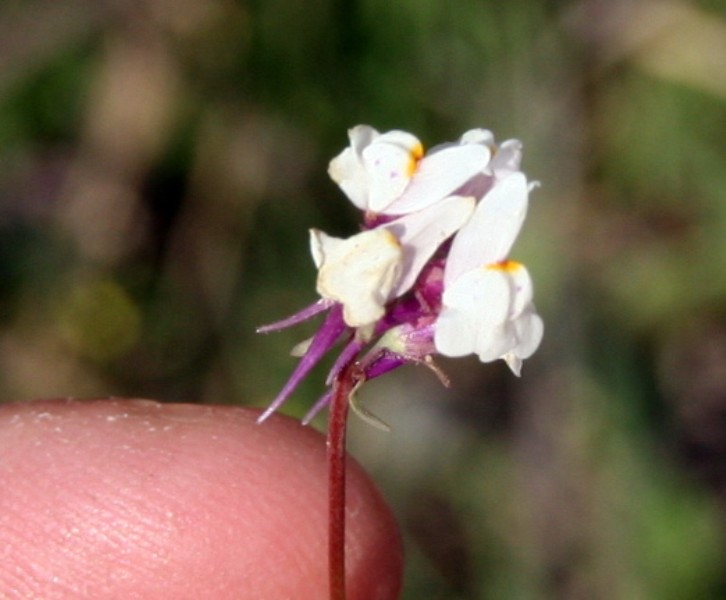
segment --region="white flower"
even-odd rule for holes
[[[466,271],[485,265],[502,261],[506,258],[519,233],[527,212],[529,187],[525,177],[522,173],[514,173],[496,183],[479,202],[471,219],[463,226],[454,239],[448,256],[443,285],[446,287]]]
[[[435,324],[434,342],[437,350],[446,356],[461,356],[474,353],[485,363],[502,357],[516,374],[520,373],[522,359],[529,357],[539,345],[543,332],[543,324],[532,303],[532,283],[526,268],[518,262],[505,260],[518,234],[526,214],[530,187],[522,173],[514,172],[497,181],[479,203],[472,217],[461,229],[453,240],[444,272],[443,308]]]
[[[355,206],[365,211],[390,215],[403,215],[426,208],[451,195],[474,176],[485,171],[491,155],[490,146],[473,140],[439,146],[424,156],[423,147],[418,139],[410,133],[396,130],[381,134],[369,126],[359,125],[348,131],[350,146],[330,162],[329,173],[331,177],[338,184]]]
[[[369,212],[401,217],[343,241],[313,230],[311,245],[318,272],[318,291],[322,297],[342,303],[345,323],[353,327],[369,327],[385,314],[385,304],[410,290],[424,267],[441,243],[456,232],[446,263],[442,311],[435,325],[435,346],[440,353],[452,356],[476,353],[483,362],[503,358],[517,374],[523,360],[535,350],[542,337],[542,321],[533,310],[531,282],[524,266],[506,259],[526,216],[530,187],[520,169],[522,143],[510,139],[497,146],[491,132],[480,128],[467,131],[458,142],[437,146],[425,155],[420,141],[410,133],[396,130],[381,134],[371,127],[361,125],[349,130],[350,145],[330,163],[329,173],[357,207]]]
[[[450,196],[425,209],[405,215],[382,226],[396,235],[403,247],[403,266],[401,276],[393,290],[393,297],[398,297],[411,289],[421,271],[440,245],[453,234],[461,229],[472,216],[475,211],[476,203],[474,197]]]
[[[283,404],[300,382],[339,341],[344,343],[325,380],[331,386],[302,421],[306,424],[320,409],[333,401],[345,381],[356,389],[359,384],[410,363],[428,366],[446,386],[449,380],[432,360],[436,353],[454,357],[475,353],[483,363],[501,358],[519,376],[523,360],[531,356],[541,342],[544,326],[532,303],[532,281],[524,266],[507,258],[526,216],[529,192],[536,184],[528,183],[520,168],[522,145],[518,140],[509,140],[497,145],[490,130],[470,129],[457,142],[438,145],[425,154],[420,141],[410,133],[396,130],[381,134],[370,126],[360,125],[348,131],[350,145],[330,162],[329,173],[356,207],[365,212],[362,232],[342,240],[315,229],[310,230],[311,253],[318,271],[316,289],[322,298],[294,315],[258,329],[261,333],[280,330],[326,312],[325,318],[317,332],[292,350],[300,359],[290,378],[259,420],[263,420]],[[352,395],[349,399],[354,411],[371,420]]]
[[[512,173],[520,170],[520,166],[522,153],[522,145],[520,141],[515,139],[506,140],[499,145],[496,144],[494,136],[491,131],[483,129],[475,129],[466,132],[460,139],[462,144],[472,144],[470,143],[482,144],[488,147],[492,153],[492,156],[488,166],[488,172],[501,179]]]
[[[452,196],[444,199],[426,209],[409,214],[371,230],[365,231],[346,239],[335,238],[317,230],[311,230],[311,251],[318,270],[317,291],[323,298],[342,303],[344,320],[350,327],[363,327],[373,324],[385,314],[385,304],[411,289],[421,271],[441,243],[462,227],[474,212],[475,202],[471,197]]]
[[[460,277],[449,287],[445,288],[443,296],[443,309],[436,322],[434,337],[435,348],[443,355],[454,357],[475,353],[483,363],[503,358],[515,374],[520,374],[522,360],[532,355],[542,339],[543,325],[541,318],[536,314],[532,302],[532,283],[525,266],[513,261],[506,261],[471,270]]]
[[[344,320],[350,327],[361,327],[377,321],[384,313],[384,306],[394,285],[399,281],[403,252],[401,246],[395,235],[386,229],[376,229],[363,232],[346,239],[341,239],[329,236],[323,232],[314,229],[310,231],[311,250],[315,264],[318,268],[317,291],[324,298],[342,303]]]

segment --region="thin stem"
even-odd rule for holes
[[[345,600],[346,595],[345,576],[345,525],[346,489],[346,432],[349,398],[359,384],[361,376],[356,363],[352,362],[338,373],[333,384],[333,391],[329,411],[327,442],[329,508],[329,534],[328,545],[330,600]]]

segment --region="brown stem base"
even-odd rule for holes
[[[359,384],[361,376],[356,363],[352,363],[341,371],[335,381],[329,411],[327,438],[328,485],[329,501],[329,529],[328,548],[330,600],[345,600],[346,594],[345,571],[345,528],[346,486],[346,435],[349,398]]]

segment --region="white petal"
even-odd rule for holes
[[[366,175],[362,165],[359,159],[351,148],[347,148],[329,162],[328,173],[332,180],[338,184],[354,205],[362,210],[366,210],[368,197],[367,180]]]
[[[369,192],[368,177],[363,164],[361,154],[364,148],[371,144],[379,135],[377,131],[369,126],[360,125],[348,130],[350,146],[344,150],[330,162],[328,172],[331,178],[338,184],[354,205],[362,210],[367,210]]]
[[[414,284],[422,269],[440,245],[460,228],[470,217],[474,211],[476,201],[471,197],[452,196],[423,210],[415,212],[388,223],[385,227],[394,233],[403,247],[403,258],[401,278],[391,292],[392,297],[398,297],[410,289]]]
[[[502,260],[506,257],[520,230],[527,211],[528,201],[528,188],[525,176],[520,173],[515,173],[496,184],[480,201],[471,219],[463,226],[454,239],[447,261],[444,278],[444,285],[448,286],[464,273],[484,264],[494,263]]]
[[[473,129],[466,132],[461,136],[460,141],[465,144],[474,143],[482,144],[491,148],[495,145],[495,141],[494,136],[490,130],[482,129]]]
[[[376,322],[384,313],[384,306],[400,276],[402,257],[402,252],[399,242],[393,233],[384,228],[380,228],[363,232],[346,239],[334,238],[318,230],[311,230],[311,248],[315,262],[319,269],[317,281],[317,291],[324,298],[340,302],[343,306],[343,314],[346,324],[352,327],[362,327]]]
[[[434,340],[437,350],[446,356],[462,356],[490,348],[500,336],[501,325],[506,322],[509,315],[511,303],[511,287],[507,277],[501,273],[480,267],[462,275],[452,286],[445,288],[443,296],[443,309],[436,323]],[[496,358],[509,349],[505,347],[501,352],[489,360]]]
[[[522,155],[522,144],[519,140],[511,139],[503,142],[494,153],[490,162],[490,166],[496,177],[502,179],[511,174],[520,170],[521,159]]]
[[[387,207],[397,198],[401,195],[408,185],[423,154],[423,147],[417,138],[411,134],[401,131],[394,130],[379,136],[361,152],[367,179],[369,193],[367,209],[376,212],[386,212]]]
[[[515,261],[508,260],[486,266],[490,270],[499,270],[504,272],[510,279],[513,295],[513,301],[511,309],[511,318],[516,318],[526,310],[531,304],[533,296],[533,286],[531,278],[528,271],[524,265]]]
[[[315,266],[320,270],[327,256],[335,255],[337,247],[343,244],[345,240],[327,235],[326,233],[316,229],[309,229],[310,239],[310,246],[311,252]]]
[[[421,160],[411,181],[402,196],[389,205],[385,212],[392,215],[401,215],[422,209],[452,194],[473,177],[485,169],[490,157],[490,150],[486,146],[478,144],[465,144],[448,146],[439,151],[430,153]]]
[[[436,323],[434,342],[438,351],[449,356],[460,356],[476,352],[482,362],[489,362],[503,357],[515,373],[519,373],[522,359],[528,358],[537,348],[542,338],[543,330],[542,320],[535,312],[531,302],[532,292],[531,280],[523,265],[511,261],[468,271],[443,292],[444,307]]]
[[[521,371],[523,362],[521,358],[515,354],[511,352],[509,352],[502,357],[513,373],[518,377],[521,375]]]
[[[522,360],[528,358],[537,350],[543,336],[544,327],[542,319],[534,312],[534,308],[531,304],[525,312],[512,322],[517,342],[516,346],[513,348],[502,357],[506,362],[515,375],[519,376],[521,372]]]
[[[363,149],[369,145],[380,136],[379,132],[375,129],[367,125],[358,125],[348,130],[348,135],[350,142],[350,146],[360,158],[362,154]]]
[[[535,311],[533,305],[530,305],[527,310],[520,315],[514,322],[518,344],[512,351],[519,357],[523,359],[529,358],[536,351],[540,344],[543,336],[544,326],[542,319]]]

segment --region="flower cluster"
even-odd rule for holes
[[[532,303],[532,283],[525,266],[507,258],[527,212],[529,193],[536,184],[529,183],[520,169],[522,143],[512,139],[497,145],[491,132],[481,129],[469,130],[456,142],[439,145],[425,153],[420,141],[410,133],[396,130],[382,133],[362,124],[349,131],[350,145],[331,161],[328,173],[355,206],[363,212],[363,231],[343,240],[314,229],[310,231],[311,254],[318,270],[317,283],[318,301],[289,318],[257,329],[264,333],[292,326],[323,312],[328,313],[316,334],[293,350],[301,359],[289,380],[259,420],[264,420],[288,398],[300,381],[338,341],[345,342],[325,382],[329,387],[344,368],[355,361],[364,380],[372,379],[406,363],[423,363],[445,378],[433,363],[434,354],[456,357],[475,353],[483,363],[502,358],[518,376],[524,359],[532,355],[541,341],[544,326]],[[322,397],[304,419],[308,421],[330,401],[331,391]]]

